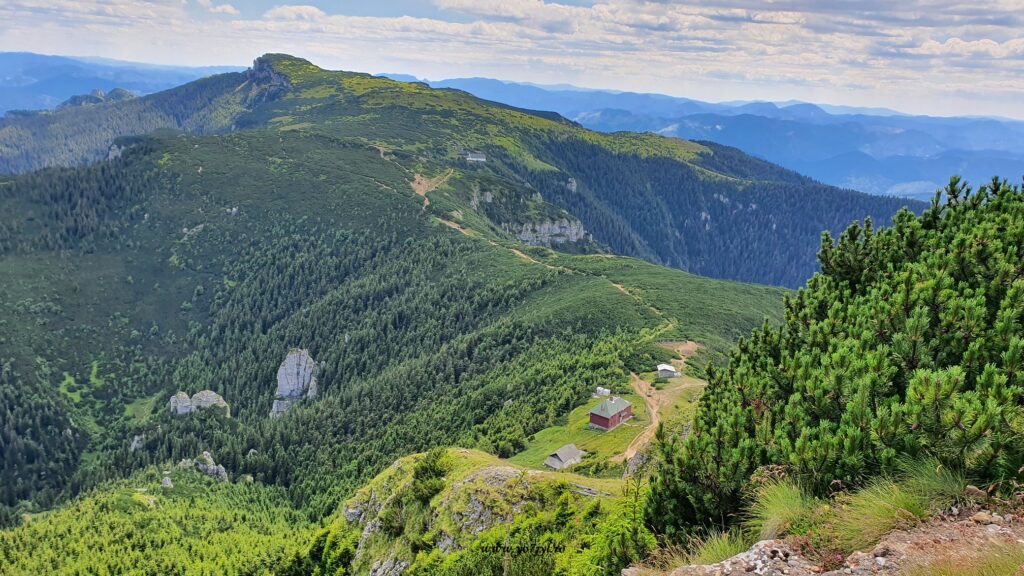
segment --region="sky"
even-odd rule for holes
[[[1024,0],[709,0],[680,2],[667,0],[305,0],[301,2],[265,0],[0,0],[0,50],[108,58],[171,65],[246,65],[265,52],[283,52],[303,57],[324,68],[409,74],[433,80],[474,76],[526,82],[661,93],[712,101],[793,99],[820,103],[886,107],[918,114],[1007,116],[1024,119]]]

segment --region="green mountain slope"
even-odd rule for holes
[[[295,511],[281,489],[253,484],[223,484],[196,472],[167,469],[170,487],[161,486],[161,470],[149,469],[128,480],[116,483],[55,511],[32,516],[15,530],[0,532],[0,557],[5,575],[24,576],[43,574],[169,574],[196,575],[216,573],[225,575],[266,574],[301,551],[313,528],[303,516]]]
[[[870,216],[884,223],[907,201],[870,196],[824,186],[726,147],[663,138],[652,134],[596,134],[553,114],[524,111],[478,99],[466,93],[352,73],[324,71],[301,59],[270,54],[258,59],[249,73],[216,76],[172,90],[124,103],[0,120],[0,172],[19,172],[41,166],[64,165],[105,157],[116,137],[148,133],[161,126],[198,134],[261,128],[300,132],[376,146],[383,152],[416,158],[428,173],[439,175],[456,166],[479,175],[494,175],[522,183],[529,193],[571,213],[575,220],[540,220],[543,235],[514,218],[497,220],[496,224],[532,243],[565,245],[588,237],[622,255],[633,256],[707,276],[797,287],[817,268],[813,248],[822,229],[838,233],[848,222]],[[486,162],[467,162],[460,153],[466,151],[484,153]],[[925,205],[911,202],[911,209],[922,210]]]
[[[11,179],[0,188],[0,213],[11,216],[0,225],[2,387],[5,415],[4,522],[14,522],[17,512],[44,509],[88,486],[151,464],[161,465],[210,450],[234,477],[242,473],[285,488],[295,504],[317,515],[329,513],[344,496],[399,456],[438,445],[461,444],[508,457],[525,446],[525,439],[584,401],[596,385],[611,387],[625,382],[623,364],[643,342],[659,336],[700,339],[716,350],[780,311],[781,290],[705,279],[624,258],[570,256],[520,245],[507,223],[573,219],[519,182],[459,165],[442,169],[414,154],[309,131],[270,128],[202,138],[168,134],[133,140],[120,157],[83,168],[46,170]],[[307,349],[320,366],[320,394],[279,419],[270,419],[278,365],[293,348]],[[218,393],[230,404],[231,419],[208,411],[172,417],[166,401],[176,390],[192,394],[205,389]],[[422,197],[415,186],[425,177],[435,187]],[[709,312],[718,306],[731,310],[721,317]]]

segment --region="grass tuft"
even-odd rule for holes
[[[750,537],[759,540],[776,538],[782,535],[798,533],[808,528],[817,503],[813,497],[807,495],[797,485],[783,479],[770,482],[759,488],[754,501],[751,505],[743,525],[744,532]]]
[[[751,544],[740,531],[733,530],[725,532],[713,531],[704,536],[693,537],[690,542],[690,551],[686,556],[686,562],[690,564],[712,564],[726,560],[747,550]]]
[[[847,552],[864,549],[874,545],[885,535],[895,530],[912,527],[927,517],[928,501],[917,493],[910,489],[889,479],[879,479],[860,491],[837,497],[838,508],[833,528],[838,544]]]
[[[967,480],[963,473],[946,467],[933,457],[929,457],[922,459],[901,461],[901,485],[905,487],[907,491],[923,499],[928,505],[929,511],[933,513],[941,512],[958,503],[962,503],[967,484]]]

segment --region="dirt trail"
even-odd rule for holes
[[[680,377],[659,391],[636,374],[630,372],[631,386],[636,394],[643,398],[646,406],[650,421],[646,428],[631,442],[624,452],[610,459],[611,463],[627,461],[643,450],[654,438],[661,419],[660,411],[664,407],[672,405],[684,391],[703,384],[694,382],[690,378]],[[690,341],[683,342],[666,342],[661,345],[675,351],[684,358],[672,361],[682,374],[686,367],[686,360],[694,355],[700,347],[698,343]]]
[[[448,220],[438,218],[437,220],[442,224],[459,232],[467,236],[472,236],[469,232],[460,225]]]
[[[410,184],[415,193],[424,198],[423,206],[424,210],[430,203],[427,194],[444,184],[454,174],[454,169],[449,169],[447,172],[429,180],[419,173],[414,174],[414,177]]]
[[[655,390],[645,381],[636,374],[630,372],[631,386],[637,395],[643,398],[650,421],[648,425],[628,446],[624,452],[611,458],[610,462],[617,463],[630,460],[653,439],[660,421],[660,402],[655,399],[654,394]]]

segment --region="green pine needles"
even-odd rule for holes
[[[764,326],[734,350],[727,368],[709,370],[709,381],[690,435],[684,441],[662,438],[660,464],[648,508],[648,521],[657,532],[669,537],[680,536],[695,524],[728,524],[740,505],[751,475],[762,465],[783,465],[815,495],[865,483],[870,476],[898,469],[901,457],[933,456],[941,465],[988,482],[1017,477],[1024,461],[1021,364],[1024,359],[1024,200],[1020,188],[995,180],[973,192],[956,177],[920,218],[903,211],[888,229],[875,230],[869,222],[851,226],[836,242],[825,234],[819,256],[823,271],[786,302],[786,319],[781,327]]]

